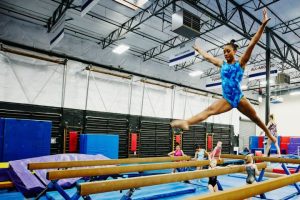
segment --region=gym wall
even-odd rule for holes
[[[292,96],[287,93],[287,94],[280,96],[285,100],[283,101],[285,102],[276,104],[270,103],[270,114],[273,113],[276,121],[277,122],[277,126],[278,134],[284,136],[299,136],[300,134],[299,120],[300,106],[300,96]],[[262,103],[259,107],[259,114],[262,118],[264,121],[265,117],[265,109],[264,104],[265,98],[264,98]],[[257,131],[257,135],[259,135],[260,131]]]

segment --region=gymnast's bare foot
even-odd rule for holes
[[[173,121],[172,121],[170,125],[171,125],[172,128],[180,128],[184,130],[189,130],[189,126],[187,121],[185,120],[175,120]]]

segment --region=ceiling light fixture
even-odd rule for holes
[[[241,89],[244,90],[248,89],[248,86],[247,85],[243,85],[242,84]]]
[[[267,81],[265,80],[263,81],[261,81],[260,84],[264,86],[265,84],[266,86]],[[274,80],[270,80],[269,82],[271,84],[269,85],[274,84]]]
[[[117,54],[121,54],[128,50],[130,47],[126,45],[121,45],[117,46],[114,50],[113,48],[113,52]]]
[[[294,91],[292,92],[288,93],[292,96],[300,95],[300,91]]]
[[[194,71],[189,73],[189,76],[196,77],[197,76],[201,76],[199,75],[203,74],[203,72],[198,70],[199,71]]]
[[[134,10],[136,10],[144,5],[148,0],[114,0],[117,2]]]

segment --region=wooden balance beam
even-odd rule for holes
[[[3,181],[1,182],[0,183],[0,189],[6,189],[14,187],[14,184],[10,181]],[[7,162],[0,162],[0,169],[10,168],[9,167],[9,163]]]
[[[45,162],[29,163],[27,167],[29,169],[27,170],[32,170],[60,168],[82,167],[95,166],[107,165],[126,164],[138,163],[157,162],[168,162],[177,161],[190,160],[190,156],[177,156],[175,157],[159,157],[139,158],[129,158],[121,159],[101,160],[95,160],[77,161],[73,161],[53,162]]]
[[[14,187],[14,184],[10,181],[2,181],[4,182],[0,182],[0,189],[5,189]]]
[[[202,161],[191,161],[181,162],[169,163],[147,164],[142,165],[126,166],[102,167],[94,168],[85,168],[77,169],[63,170],[59,170],[51,171],[47,172],[47,179],[50,180],[57,180],[66,178],[85,177],[97,176],[108,175],[119,174],[131,172],[139,172],[153,170],[157,170],[175,168],[179,168],[195,166],[199,167],[209,165],[210,161],[209,160],[206,160]],[[224,163],[222,161],[218,161],[218,164]]]
[[[281,177],[275,179],[267,180],[262,182],[251,184],[249,184],[241,187],[225,190],[227,191],[221,191],[204,195],[189,198],[186,200],[212,200],[210,199],[219,200],[244,199],[270,191],[295,183],[300,181],[300,173]]]
[[[254,156],[254,160],[259,161],[273,162],[280,163],[285,163],[300,164],[300,159],[281,158],[271,157]],[[242,155],[222,154],[221,153],[221,158],[225,158],[238,159],[244,159],[247,157],[243,155]]]
[[[97,193],[122,190],[141,187],[162,184],[183,181],[202,178],[207,177],[222,175],[226,174],[237,173],[245,171],[245,166],[232,166],[228,167],[224,167],[216,169],[205,170],[189,172],[184,172],[172,174],[156,175],[152,176],[123,179],[116,180],[100,181],[85,183],[83,183],[77,186],[80,196],[84,196]],[[266,168],[267,163],[259,163],[257,165],[258,169]]]
[[[264,169],[265,171],[264,170],[264,175],[262,176],[266,177],[271,178],[276,178],[284,176],[288,176],[286,174],[282,174],[274,173],[267,171],[268,168]],[[248,174],[245,172],[243,172],[243,174]]]

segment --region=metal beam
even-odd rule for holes
[[[270,29],[279,31],[283,34],[285,34],[290,32],[293,30],[293,31],[300,29],[300,17],[297,17],[291,20],[285,21],[287,22],[282,22],[272,27],[272,28]],[[288,31],[288,27],[290,27],[290,29],[293,29],[291,30],[289,30]],[[293,28],[291,28],[292,27],[290,26],[296,26]]]
[[[233,8],[233,12],[229,15],[230,13],[224,15],[226,16],[230,16],[225,19],[222,19],[222,14],[218,12],[219,11],[208,6],[217,6],[209,4],[206,5],[200,2],[197,4],[191,3],[190,1],[186,1],[187,3],[206,15],[211,18],[225,25],[246,38],[250,39],[256,31],[252,29],[254,25],[260,25],[261,21],[259,20],[252,14],[235,1],[233,0],[226,0],[226,3],[230,4]],[[271,50],[271,54],[272,54],[284,61],[299,71],[299,61],[298,61],[300,53],[299,51],[274,32],[274,31],[270,30],[271,42],[284,45],[280,49],[278,44],[275,49]],[[242,28],[243,19],[247,16],[247,21],[251,20],[250,26]],[[257,45],[266,50],[266,46],[261,40]],[[236,17],[240,22],[233,21],[232,19],[235,15],[239,15]],[[228,9],[224,11],[229,12]]]
[[[190,41],[190,39],[181,36],[177,36],[173,38],[166,41],[162,44],[156,47],[152,48],[149,50],[143,53],[142,54],[143,61],[146,61],[159,55],[162,53],[167,51],[173,48],[178,46],[179,45],[188,41]]]
[[[290,31],[288,32],[293,32],[299,39],[300,37],[300,35],[299,34],[294,31],[296,30],[294,30],[285,22],[273,11],[271,11],[273,10],[269,8],[269,10],[268,8],[269,12],[273,14],[282,24],[283,25],[287,28],[285,29]],[[266,4],[262,3],[263,4],[265,5]]]
[[[146,61],[150,59],[154,58],[159,55],[170,50],[179,46],[192,40],[194,38],[190,38],[190,39],[180,36],[176,36],[171,39],[166,41],[162,44],[153,48],[150,49],[143,53],[143,60]],[[200,32],[199,36],[203,35],[223,25],[221,24],[220,24],[213,20],[209,20],[204,22],[200,25]],[[205,30],[201,31],[201,29],[203,29],[206,28]]]
[[[266,0],[266,3],[263,2],[263,0],[259,0],[259,3],[256,7],[255,11],[256,11],[269,6],[270,5],[279,1],[280,0],[273,0],[269,1],[271,0]],[[255,4],[255,1],[252,2]]]
[[[248,0],[248,1],[240,5],[243,6],[247,5],[247,7],[251,7],[250,6],[246,4],[253,3],[253,6],[255,6],[251,9],[254,9],[256,11],[266,7],[270,5],[279,1],[281,0],[266,0],[266,3],[263,2],[263,0],[258,0],[258,4],[257,5],[257,0]]]
[[[53,11],[52,17],[49,18],[47,24],[48,32],[50,32],[53,27],[66,12],[70,7],[71,5],[74,1],[75,0],[62,0],[61,2],[54,12]]]
[[[267,80],[266,88],[266,92],[265,109],[265,124],[267,125],[269,121],[270,107],[270,67],[271,69],[270,62],[270,33],[268,28],[266,28],[266,82]]]
[[[112,44],[117,41],[124,37],[125,34],[134,30],[140,25],[152,17],[157,15],[161,13],[164,9],[173,3],[177,1],[178,0],[155,0],[151,5],[144,10],[141,11],[136,15],[132,17],[124,23],[121,26],[121,27],[113,31],[105,38],[104,39],[102,43],[102,48],[104,49]]]
[[[219,57],[219,56],[223,55],[223,49],[223,48],[225,44],[217,45],[212,42],[208,39],[206,39],[202,37],[201,39],[202,39],[209,43],[213,44],[218,47],[208,50],[207,52],[211,54],[215,57]],[[175,66],[175,71],[181,70],[189,67],[197,63],[199,63],[204,61],[206,60],[197,56],[190,61],[184,63],[180,65]],[[246,43],[249,40],[245,38],[243,38],[238,40],[237,41],[240,47],[238,48],[243,48],[247,46]],[[251,59],[248,64],[249,65],[252,60],[253,59]],[[203,78],[202,75],[201,77]],[[220,53],[221,51],[222,53]],[[204,73],[203,75],[205,75]]]
[[[56,63],[61,65],[65,65],[66,64],[66,60],[64,59],[54,58],[46,56],[39,55],[32,52],[31,53],[17,49],[11,48],[4,46],[1,42],[0,47],[0,51],[7,52],[23,56],[28,57],[29,57],[46,61]]]

